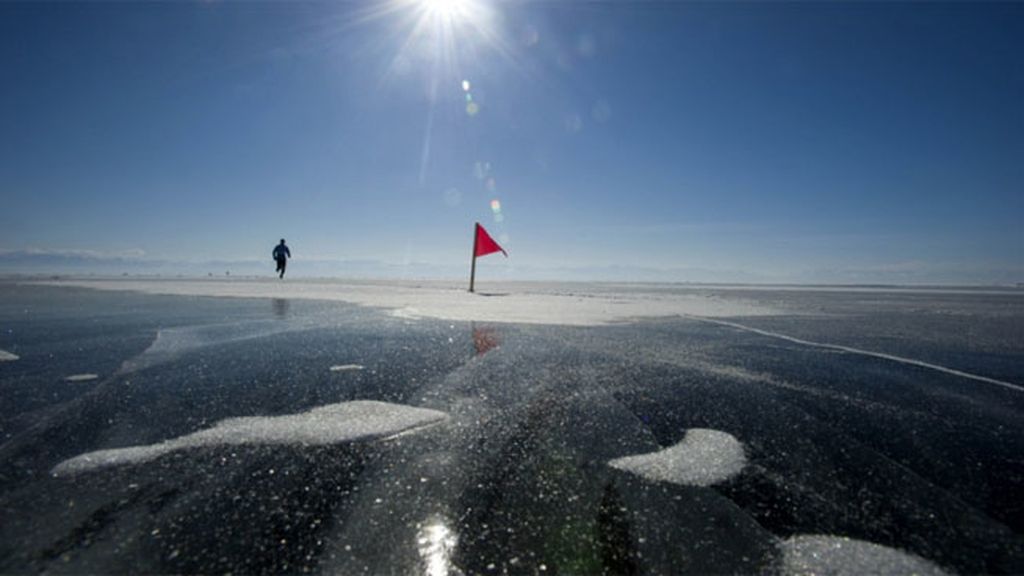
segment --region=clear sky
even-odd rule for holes
[[[449,2],[342,2],[0,3],[0,251],[87,254],[173,261],[266,260],[277,238],[287,237],[297,260],[337,261],[338,275],[355,259],[435,267],[440,277],[468,266],[473,221],[481,221],[511,255],[485,258],[486,265],[506,276],[853,282],[1024,282],[1024,3],[872,3]]]

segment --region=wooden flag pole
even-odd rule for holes
[[[474,235],[472,256],[471,265],[471,275],[470,279],[469,292],[474,293],[475,269],[476,256],[477,248],[478,236],[477,227],[480,225],[477,223],[474,227]]]

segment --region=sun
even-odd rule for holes
[[[425,13],[431,17],[449,21],[456,21],[463,20],[473,15],[475,2],[472,0],[420,0],[421,7]]]

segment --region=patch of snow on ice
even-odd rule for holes
[[[19,359],[19,356],[4,350],[0,350],[0,362],[9,361],[14,361]]]
[[[439,411],[374,401],[354,401],[321,406],[303,413],[271,417],[243,417],[226,419],[211,428],[151,445],[93,451],[61,462],[52,471],[54,475],[72,474],[109,466],[144,463],[174,451],[204,446],[255,444],[259,445],[276,444],[323,445],[351,441],[387,437],[446,419],[448,414]]]
[[[86,373],[76,374],[68,376],[63,380],[70,382],[82,382],[94,380],[98,378],[98,374]]]
[[[330,367],[330,372],[353,371],[363,370],[364,366],[357,364],[346,364],[342,365],[334,365]]]
[[[678,484],[696,486],[707,486],[724,481],[739,473],[747,462],[742,444],[732,435],[718,430],[694,428],[687,431],[682,441],[670,447],[655,452],[618,458],[609,462],[610,466],[639,475],[651,481],[666,481]]]
[[[40,282],[46,284],[84,287],[107,290],[129,290],[161,294],[223,297],[301,299],[341,301],[386,310],[394,317],[406,320],[429,318],[483,322],[506,322],[560,325],[595,325],[634,321],[641,318],[691,315],[703,317],[754,316],[780,313],[776,308],[748,299],[707,295],[704,290],[646,290],[632,286],[619,287],[586,284],[514,283],[507,285],[488,283],[488,293],[502,297],[488,297],[482,293],[468,293],[464,284],[438,281],[431,282],[331,280],[300,280],[283,283],[274,279],[184,280],[139,280],[135,279],[105,280],[80,279]]]
[[[782,574],[789,575],[829,574],[836,576],[857,576],[865,574],[914,574],[919,576],[944,575],[948,573],[931,562],[912,554],[873,543],[842,537],[822,535],[801,535],[789,538],[782,543]]]

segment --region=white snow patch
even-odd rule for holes
[[[76,374],[68,376],[63,380],[70,382],[84,382],[94,380],[100,377],[96,374],[88,373],[84,373],[80,374]]]
[[[405,319],[434,318],[459,321],[502,322],[565,325],[596,325],[630,321],[640,318],[688,315],[707,317],[748,316],[775,314],[781,311],[743,298],[680,288],[658,290],[616,285],[540,283],[488,283],[488,292],[469,293],[461,283],[425,281],[296,280],[281,283],[276,279],[233,279],[76,279],[38,282],[49,285],[75,286],[107,290],[126,290],[157,294],[200,296],[332,300],[385,309],[396,317]]]
[[[782,543],[782,573],[788,576],[822,574],[837,576],[858,576],[866,574],[913,574],[918,576],[943,575],[948,573],[931,562],[912,554],[873,543],[842,537],[822,535],[801,535],[789,538]]]
[[[19,356],[4,350],[0,350],[0,362],[9,361],[14,361],[19,359]]]
[[[345,364],[341,365],[334,365],[330,367],[330,372],[355,371],[363,370],[364,366],[357,364]]]
[[[211,445],[279,444],[324,445],[356,440],[388,437],[443,420],[448,414],[439,411],[374,401],[352,401],[322,406],[303,413],[271,417],[243,417],[226,419],[211,428],[151,445],[93,451],[61,462],[52,471],[54,475],[71,474],[110,466],[145,463],[173,451]]]
[[[696,486],[707,486],[724,481],[739,473],[747,462],[742,444],[732,435],[718,430],[694,428],[687,431],[682,441],[670,447],[655,452],[618,458],[608,462],[611,467],[634,473],[652,481],[666,481],[678,484]]]

